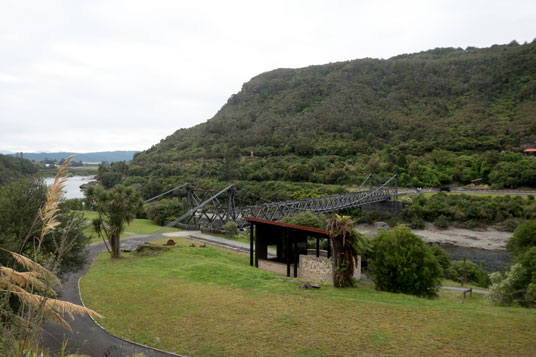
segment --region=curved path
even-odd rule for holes
[[[70,332],[55,323],[45,323],[43,341],[45,346],[55,354],[60,355],[63,342],[67,340],[67,352],[88,355],[94,357],[124,357],[142,353],[146,356],[177,356],[179,355],[150,348],[115,337],[96,324],[89,316],[76,316],[75,320],[66,319],[74,332]],[[79,280],[88,270],[91,264],[97,255],[106,251],[104,242],[89,244],[89,256],[88,263],[80,271],[68,275],[62,283],[61,294],[62,300],[82,305],[78,287]],[[149,236],[139,236],[121,240],[121,246],[134,247],[139,243],[161,238],[163,235],[153,235]]]

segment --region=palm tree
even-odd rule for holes
[[[355,268],[355,261],[358,254],[363,254],[367,249],[368,241],[366,237],[356,231],[349,216],[340,216],[336,214],[334,217],[328,220],[327,229],[329,233],[332,250],[333,274],[333,282],[335,287],[342,287],[353,286],[353,276]]]
[[[120,258],[120,234],[124,231],[125,227],[135,216],[136,211],[140,208],[142,202],[138,193],[131,188],[120,185],[118,185],[109,190],[105,190],[102,186],[95,187],[91,186],[86,189],[86,197],[90,204],[94,206],[98,214],[98,218],[93,220],[93,224],[95,231],[103,240],[108,250],[111,254],[112,258]]]

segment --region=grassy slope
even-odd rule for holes
[[[130,222],[130,224],[125,228],[125,232],[134,233],[134,235],[148,235],[153,234],[157,232],[163,233],[164,232],[172,232],[180,230],[175,228],[169,227],[163,227],[155,224],[147,219],[135,219]],[[92,237],[89,243],[93,243],[103,241],[95,233],[92,226],[86,228],[84,232]],[[85,217],[89,220],[93,219],[97,217],[97,212],[89,212],[84,212]],[[121,238],[129,238],[133,236],[127,233],[121,234]]]
[[[106,316],[100,322],[112,333],[152,346],[189,355],[432,355],[531,355],[536,349],[536,311],[519,308],[502,308],[489,305],[483,296],[478,295],[466,300],[457,292],[441,292],[441,299],[431,300],[374,291],[369,284],[361,283],[358,288],[337,290],[325,284],[320,290],[301,290],[284,278],[250,267],[248,256],[214,248],[190,248],[187,240],[179,240],[177,246],[159,256],[141,257],[133,253],[124,255],[124,259],[113,261],[106,255],[101,255],[81,282],[82,294],[87,305]]]

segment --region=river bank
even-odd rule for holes
[[[477,263],[484,262],[484,266],[488,271],[502,270],[507,264],[511,263],[511,256],[506,250],[506,243],[514,233],[508,232],[500,231],[490,227],[478,230],[471,230],[452,227],[442,230],[437,229],[433,224],[427,223],[424,229],[412,229],[412,232],[418,236],[426,243],[439,245],[450,255],[453,260],[462,260],[464,257]],[[369,237],[373,237],[382,229],[390,229],[386,224],[379,222],[374,225],[368,224],[361,224],[357,226],[358,231]]]

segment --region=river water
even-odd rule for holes
[[[82,185],[95,180],[95,176],[74,176],[68,177],[65,184],[64,193],[64,198],[68,199],[79,198],[84,198],[84,194],[80,187]],[[54,182],[54,178],[45,178],[45,184],[48,186]]]
[[[440,244],[439,246],[445,250],[450,255],[452,260],[463,260],[464,257],[478,264],[483,263],[483,269],[489,272],[498,271],[504,271],[512,261],[511,254],[505,250],[489,250],[477,248],[463,247],[447,244]]]

